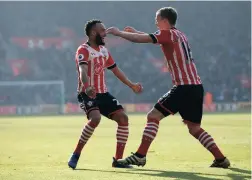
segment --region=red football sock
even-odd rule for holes
[[[137,153],[142,155],[144,156],[146,155],[151,144],[154,139],[155,138],[158,131],[159,125],[159,120],[153,119],[148,119],[147,124],[145,128],[143,133],[141,145],[139,147],[137,151]]]
[[[116,150],[115,159],[122,159],[125,147],[128,137],[129,132],[128,127],[128,123],[118,123],[118,125],[116,137],[117,141]]]
[[[98,124],[95,122],[93,122],[89,120],[88,122],[83,129],[82,134],[80,138],[78,143],[74,152],[76,154],[81,154],[81,152],[84,146],[87,142],[88,140],[92,135],[94,131]]]
[[[214,140],[205,130],[201,128],[194,136],[195,138],[199,140],[199,141],[206,149],[212,153],[216,160],[217,159],[223,159],[224,157],[224,156],[214,141]]]

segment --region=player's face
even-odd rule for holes
[[[155,21],[155,23],[158,28],[158,29],[162,30],[166,29],[167,24],[166,23],[165,19],[163,19],[160,15],[158,11],[156,14]]]
[[[105,45],[105,43],[104,39],[106,36],[106,29],[103,23],[100,23],[96,24],[96,25],[94,29],[95,40],[97,45]]]

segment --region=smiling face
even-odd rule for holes
[[[105,45],[105,43],[104,39],[106,36],[106,28],[104,24],[102,23],[98,23],[92,28],[91,33],[91,34],[93,38],[97,45]]]

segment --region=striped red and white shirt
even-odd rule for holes
[[[83,64],[87,64],[88,66],[88,72],[87,72],[89,80],[89,86],[94,86],[96,90],[97,93],[106,93],[107,89],[105,79],[105,68],[110,69],[111,69],[117,66],[113,59],[111,55],[108,51],[106,47],[100,45],[98,49],[93,48],[87,44],[83,44],[78,47],[78,48],[76,52],[76,58],[75,56],[76,65],[78,76],[78,92],[84,92],[84,88],[80,78],[79,65]]]
[[[172,77],[172,81],[174,85],[196,85],[201,84],[201,80],[197,72],[196,66],[192,57],[192,53],[186,36],[180,31],[175,28],[173,28],[169,30],[160,30],[150,35],[152,38],[154,43],[160,44],[160,45],[165,56],[166,57],[168,69],[171,74]]]

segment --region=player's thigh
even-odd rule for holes
[[[88,119],[92,118],[94,121],[94,119],[98,121],[101,117],[99,108],[97,103],[97,99],[93,99],[89,97],[84,93],[79,93],[77,98],[81,109],[84,110],[86,114]]]
[[[176,114],[178,111],[180,106],[182,95],[180,91],[180,87],[178,86],[174,86],[172,89],[162,96],[154,106],[155,109],[162,113],[165,118],[171,114]]]
[[[179,112],[182,118],[185,123],[197,124],[201,124],[202,117],[203,111],[203,104],[204,94],[204,90],[202,85],[195,85],[188,88],[187,89],[187,93],[182,104],[180,110],[179,108]]]
[[[159,121],[163,119],[165,116],[162,114],[164,113],[162,113],[158,110],[156,108],[152,108],[147,114],[147,118],[148,120],[152,119],[159,120]]]
[[[101,114],[105,116],[110,119],[112,119],[112,118],[114,114],[118,114],[120,112],[124,111],[123,107],[122,106],[118,100],[113,96],[109,93],[104,93],[103,95],[99,97],[99,107]]]
[[[101,114],[99,110],[93,110],[91,111],[90,111],[88,115],[88,119],[96,123],[96,124],[100,124],[99,123],[101,119]]]
[[[117,123],[124,124],[128,124],[128,117],[125,111],[124,110],[120,110],[118,111],[117,111],[109,116],[109,118],[117,122]]]

